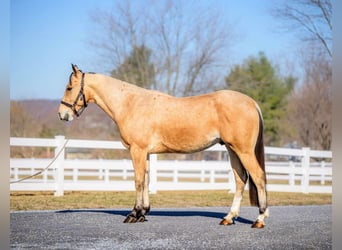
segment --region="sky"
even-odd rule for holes
[[[48,1],[42,0],[12,0],[10,8],[10,100],[37,99],[61,99],[71,71],[71,63],[77,64],[82,70],[103,73],[109,72],[99,72],[98,60],[87,40],[93,27],[91,22],[89,13],[95,8],[105,9],[114,8],[115,0],[71,0]],[[241,63],[250,56],[255,56],[262,50],[271,61],[285,65],[288,60],[296,60],[296,41],[294,35],[290,33],[279,33],[280,22],[273,17],[270,12],[273,1],[263,0],[228,1],[222,0],[211,0],[202,2],[206,4],[215,5],[224,12],[228,23],[233,25],[238,38],[232,49],[231,60],[233,64]]]

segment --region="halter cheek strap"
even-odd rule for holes
[[[61,105],[62,104],[70,108],[74,113],[77,117],[79,117],[87,106],[86,100],[84,92],[84,81],[85,73],[82,73],[81,86],[80,90],[73,104],[68,103],[63,101],[61,101]],[[76,106],[78,102],[82,97],[83,102],[83,106],[78,110],[76,110]]]

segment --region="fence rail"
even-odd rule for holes
[[[68,159],[65,154],[66,150],[87,148],[92,149],[107,149],[120,150],[125,149],[121,143],[116,141],[77,140],[71,139],[66,142],[65,136],[57,136],[52,139],[20,138],[10,138],[10,147],[51,147],[55,149],[55,155],[56,159],[51,166],[38,177],[11,184],[10,191],[54,191],[56,196],[61,196],[66,191],[110,191],[129,191],[134,190],[134,174],[131,160],[91,159]],[[267,160],[266,165],[266,170],[268,182],[267,189],[271,191],[315,193],[332,193],[332,152],[312,150],[308,148],[297,149],[266,147],[265,153],[269,160],[281,156],[289,159],[293,159],[297,161],[285,161]],[[212,190],[227,189],[235,193],[235,183],[230,164],[225,160],[208,161],[160,160],[154,154],[150,156],[150,192],[154,193],[160,190]],[[52,159],[36,159],[10,158],[10,181],[14,182],[25,176],[31,175],[43,169],[51,163]],[[215,145],[205,151],[226,151],[225,146]]]

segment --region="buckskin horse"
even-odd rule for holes
[[[237,91],[223,90],[197,96],[185,97],[175,97],[153,90],[148,90],[102,74],[81,72],[76,65],[72,65],[72,72],[69,78],[58,112],[60,120],[72,121],[74,116],[79,117],[89,103],[95,103],[107,113],[117,125],[121,136],[122,143],[129,149],[133,164],[136,195],[135,204],[132,211],[125,217],[124,223],[145,222],[145,215],[150,211],[150,206],[148,189],[149,183],[149,154],[162,153],[192,153],[201,151],[217,143],[224,144],[228,151],[236,183],[236,190],[230,210],[220,223],[222,225],[231,225],[238,216],[241,200],[245,186],[248,180],[250,204],[259,207],[259,214],[256,220],[252,225],[253,228],[263,228],[265,224],[264,220],[269,214],[267,206],[266,178],[264,158],[263,127],[263,120],[261,111],[257,103],[249,97]]]

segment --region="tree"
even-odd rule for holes
[[[329,150],[331,143],[331,131],[332,103],[331,87],[332,83],[332,5],[330,0],[293,0],[285,1],[276,8],[274,14],[278,17],[285,21],[285,25],[293,30],[300,31],[300,37],[303,42],[303,48],[301,56],[303,65],[304,73],[303,81],[293,93],[290,99],[289,112],[289,120],[295,129],[294,133],[303,145],[321,149]]]
[[[10,137],[31,137],[35,136],[36,128],[40,126],[25,109],[23,104],[19,102],[15,101],[10,101]],[[36,149],[32,148],[24,147],[12,147],[10,153],[12,157],[16,156],[17,157],[32,157]]]
[[[27,137],[34,136],[37,128],[39,124],[35,121],[32,117],[24,108],[23,104],[19,102],[15,101],[11,101],[10,106],[10,136],[15,137]]]
[[[182,96],[212,90],[218,79],[224,77],[215,69],[223,69],[227,61],[228,50],[233,41],[232,29],[226,22],[221,20],[222,14],[215,10],[198,2],[182,1],[155,1],[139,6],[139,2],[125,1],[118,1],[112,10],[96,10],[91,16],[95,29],[92,33],[91,45],[100,55],[104,59],[109,71],[117,71],[126,66],[129,60],[140,61],[133,58],[136,54],[138,48],[151,49],[149,57],[150,63],[154,68],[155,80],[150,88],[164,91],[174,95]],[[135,64],[139,67],[146,67],[142,64]],[[138,72],[145,71],[138,68]]]
[[[155,85],[155,78],[154,65],[150,61],[152,51],[143,45],[139,47],[134,47],[129,57],[126,58],[123,63],[116,69],[112,70],[112,76],[121,80],[129,82],[137,85],[143,87],[150,88]]]
[[[290,30],[299,30],[301,39],[306,42],[315,43],[319,44],[320,46],[331,59],[332,55],[332,5],[330,0],[292,0],[288,1],[283,1],[283,4],[279,4],[277,1],[277,6],[274,10],[273,14],[277,17],[281,18],[287,23],[286,26],[288,26]]]
[[[276,66],[273,66],[263,53],[259,53],[258,57],[250,57],[241,65],[235,65],[225,79],[226,84],[229,89],[242,92],[256,100],[259,104],[263,114],[265,131],[265,144],[270,145],[275,145],[280,143],[281,135],[281,123],[283,118],[286,114],[287,97],[293,88],[295,80],[292,76],[281,77],[277,71]]]
[[[306,58],[305,71],[305,77],[304,84],[294,91],[290,99],[289,112],[289,119],[295,128],[300,141],[303,145],[312,147],[317,149],[330,150],[332,137],[331,133],[332,121],[332,69],[330,60],[326,60],[326,56],[313,53],[312,55]]]
[[[55,128],[49,127],[48,125],[44,123],[43,125],[42,123],[42,127],[40,132],[39,133],[39,137],[42,138],[52,138],[56,135],[56,131],[59,131]],[[64,134],[63,132],[62,134]]]

